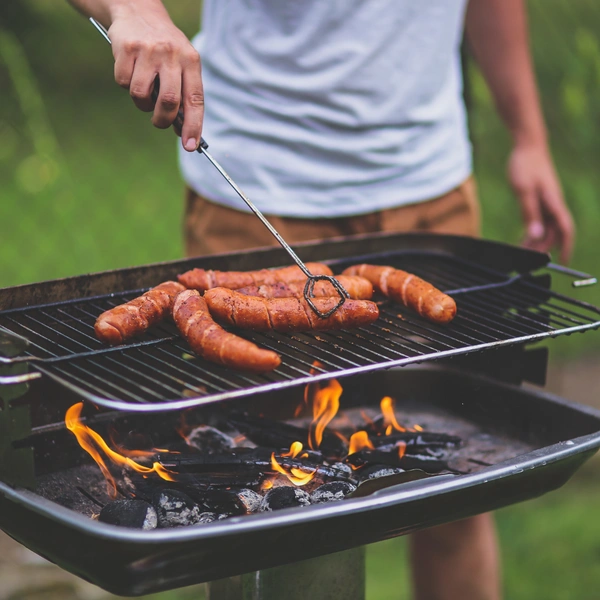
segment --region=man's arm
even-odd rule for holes
[[[160,0],[69,0],[69,2],[84,14],[97,20],[108,28],[115,60],[115,81],[129,91],[137,107],[146,112],[154,111],[153,124],[160,128],[167,128],[172,124],[180,107],[184,110],[185,118],[182,133],[182,144],[187,151],[194,151],[198,146],[202,129],[204,106],[200,61],[198,54],[184,34],[174,25]],[[160,78],[160,91],[155,105],[151,96],[156,77]]]
[[[489,86],[499,112],[511,133],[514,145],[508,167],[509,179],[520,201],[526,229],[525,245],[541,251],[548,251],[556,244],[560,249],[561,262],[569,262],[574,242],[574,224],[565,202],[548,147],[547,134],[539,101],[528,43],[528,35],[524,0],[470,0],[466,17],[466,29],[467,37],[476,59]]]

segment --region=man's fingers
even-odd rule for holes
[[[184,120],[183,128],[181,134],[183,147],[188,151],[195,151],[198,147],[202,131],[202,125],[204,113],[204,97],[201,76],[200,58],[194,50],[195,57],[191,57],[190,61],[183,74],[183,98]]]
[[[177,115],[181,102],[181,71],[177,68],[171,66],[160,71],[160,87],[157,100],[154,108],[154,112],[152,122],[156,127],[164,129],[171,126]]]
[[[517,189],[526,230],[525,233],[525,243],[535,242],[543,239],[545,235],[545,230],[538,194],[535,188],[524,188]]]
[[[564,264],[568,263],[571,257],[573,250],[575,238],[575,225],[559,188],[543,191],[544,205],[547,220],[551,221],[553,229],[555,233],[555,241],[560,249],[560,261]]]
[[[145,112],[151,112],[154,107],[154,102],[152,98],[152,92],[156,75],[155,71],[149,63],[138,57],[134,65],[133,73],[129,87],[130,94],[136,106],[141,110]]]
[[[116,83],[123,88],[128,89],[130,88],[131,81],[134,69],[135,60],[132,55],[122,52],[117,55],[114,67],[114,75]]]

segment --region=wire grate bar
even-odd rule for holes
[[[110,348],[96,338],[93,327],[97,317],[101,312],[135,298],[150,288],[58,302],[0,312],[0,324],[28,339],[32,365],[93,402],[121,410],[128,406],[133,410],[159,410],[160,406],[187,407],[230,398],[239,398],[260,391],[270,391],[344,375],[365,372],[388,366],[397,366],[517,343],[525,343],[576,331],[600,328],[599,309],[556,293],[533,281],[528,274],[503,273],[460,258],[433,252],[400,252],[383,255],[328,261],[339,273],[347,266],[361,262],[391,265],[411,272],[443,290],[453,290],[458,306],[457,317],[448,325],[432,324],[409,310],[386,299],[380,301],[380,318],[370,326],[353,330],[303,332],[290,334],[274,332],[242,332],[241,336],[282,355],[282,365],[268,374],[243,373],[212,364],[194,355],[171,322],[163,322],[130,343]]]

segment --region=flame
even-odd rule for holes
[[[381,409],[384,419],[384,423],[386,435],[392,434],[393,429],[404,433],[407,429],[399,425],[396,419],[394,411],[394,401],[391,397],[387,396],[380,401],[380,405]]]
[[[412,429],[419,432],[423,432],[425,430],[422,427],[416,424],[414,424]]]
[[[370,449],[374,449],[374,446],[369,437],[366,431],[362,430],[356,432],[351,436],[349,444],[349,448],[348,455],[352,454],[366,448]]]
[[[407,444],[405,442],[401,441],[399,442],[398,443],[398,456],[400,459],[405,455],[406,451]]]
[[[288,471],[276,461],[275,453],[272,453],[271,458],[271,465],[274,471],[286,476],[295,486],[302,486],[310,482],[314,477],[316,473],[316,468],[310,472],[304,471],[296,467],[291,467]],[[280,454],[283,457],[290,457],[295,458],[303,451],[303,446],[301,442],[296,441],[291,444],[289,452]],[[306,453],[301,458],[309,456]],[[273,484],[271,483],[270,488]]]
[[[301,416],[305,408],[308,406],[310,398],[315,396],[318,391],[318,383],[310,383],[305,386],[304,391],[303,397],[303,401],[298,404],[295,410],[294,417],[298,417]],[[312,366],[309,372],[311,376],[312,375],[316,374],[317,370],[322,368],[324,366],[317,360],[312,362]]]
[[[152,467],[147,467],[139,464],[130,458],[112,450],[98,433],[81,423],[80,417],[83,407],[83,403],[76,403],[67,410],[65,421],[66,426],[76,437],[81,447],[89,453],[98,465],[107,481],[108,491],[112,498],[117,497],[117,489],[115,481],[102,456],[100,450],[114,463],[122,466],[126,466],[145,475],[156,473],[162,478],[168,481],[176,481],[173,474],[157,462],[154,462]]]
[[[343,391],[342,387],[336,379],[332,379],[326,386],[316,392],[313,402],[313,420],[310,427],[308,443],[310,449],[317,449],[321,444],[324,430],[337,413],[339,408],[339,400]]]

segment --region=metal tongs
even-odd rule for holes
[[[197,152],[204,155],[223,177],[238,195],[267,228],[307,277],[307,281],[303,293],[305,299],[313,311],[321,318],[326,318],[333,314],[345,301],[350,296],[338,280],[331,276],[325,275],[313,275],[302,261],[273,226],[269,222],[259,210],[242,191],[216,160],[207,152],[208,146],[207,142],[201,138]],[[313,302],[315,281],[326,280],[333,285],[340,297],[339,301],[330,311],[323,312],[318,309]],[[89,21],[95,26],[108,43],[112,44],[106,28],[92,17]],[[180,109],[173,124],[177,129],[182,130],[184,114]],[[158,94],[159,84],[157,79],[151,96],[156,101]]]

